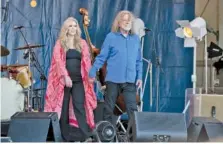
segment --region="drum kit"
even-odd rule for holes
[[[29,64],[19,64],[5,65],[1,65],[1,73],[5,73],[1,75],[1,110],[2,108],[1,115],[1,120],[9,120],[12,115],[17,112],[22,111],[27,111],[25,112],[33,111],[33,107],[30,103],[30,98],[34,99],[32,98],[34,97],[30,94],[34,94],[38,91],[44,91],[43,86],[41,89],[37,89],[33,90],[32,87],[33,81],[32,74],[30,70],[30,63],[31,57],[29,60]],[[26,46],[14,49],[15,50],[26,50],[30,51],[34,48],[39,48],[43,46],[44,45],[29,45],[31,46]],[[6,56],[10,54],[9,50],[3,46],[1,46],[1,57]],[[34,51],[33,54],[35,54]]]

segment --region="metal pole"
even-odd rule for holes
[[[206,95],[208,92],[208,73],[207,75],[208,71],[208,62],[207,49],[207,35],[205,35],[205,58],[204,56],[205,64],[205,89]]]
[[[21,34],[26,44],[29,48],[29,57],[28,64],[28,68],[31,69],[31,49],[29,44],[21,30],[20,28],[19,31]],[[32,82],[30,87],[28,87],[27,105],[27,110],[30,111],[29,107],[30,103],[30,94],[32,93],[29,91],[32,90]],[[31,89],[30,88],[31,86]]]
[[[152,88],[151,90],[152,86],[152,80],[151,82],[152,78],[151,69],[152,65],[151,67],[152,64],[151,61],[144,58],[142,59],[147,63],[148,63],[147,71],[146,72],[146,76],[145,76],[143,88],[142,95],[144,95],[145,88],[148,77],[149,71],[150,73],[150,106],[152,106]]]
[[[150,108],[152,109],[153,95],[152,82],[152,63],[150,63]]]
[[[142,104],[144,93],[145,86],[144,88],[143,86],[140,90],[140,100],[141,104],[140,108],[141,106],[141,112],[142,110],[142,106],[143,108]],[[144,44],[144,37],[142,37],[141,40],[141,57],[142,59],[140,60],[143,60],[143,56]],[[144,79],[144,86],[146,82]]]
[[[197,93],[196,92],[196,47],[197,47],[195,44],[194,48],[194,52],[193,59],[194,57],[193,62],[193,74],[191,78],[193,83],[193,94]]]
[[[160,70],[159,65],[157,69],[156,80],[156,112],[159,112],[159,80]]]

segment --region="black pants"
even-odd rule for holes
[[[63,138],[67,141],[82,141],[89,137],[90,135],[90,129],[86,121],[86,114],[84,106],[85,100],[85,95],[83,83],[82,81],[77,81],[79,82],[73,82],[72,87],[73,88],[65,87],[64,90],[64,96],[61,115],[60,121],[60,125]],[[70,96],[72,96],[72,101],[75,115],[78,122],[79,128],[76,128],[69,125],[69,106]]]
[[[104,114],[104,120],[111,122],[115,127],[116,123],[113,121],[112,120],[113,115],[113,111],[115,107],[117,97],[121,91],[122,95],[123,94],[126,107],[127,113],[129,117],[130,120],[134,111],[137,111],[136,96],[136,87],[134,83],[122,83],[120,84],[111,82],[107,82],[106,85],[105,105]]]

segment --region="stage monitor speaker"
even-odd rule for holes
[[[129,123],[127,131],[128,137],[130,142],[186,142],[187,140],[187,131],[185,119],[184,114],[179,113],[175,113],[147,112],[134,112],[133,118],[129,121]]]
[[[201,131],[198,138],[198,142],[223,142],[223,123],[206,123],[204,124],[203,125]]]
[[[188,133],[188,142],[198,142],[198,138],[201,132],[202,131],[204,131],[204,129],[202,130],[202,128],[204,124],[220,124],[222,123],[218,120],[210,117],[193,117],[187,131]],[[215,133],[215,129],[210,130],[209,128],[209,130],[210,132]]]
[[[47,140],[48,134],[52,133],[53,135],[53,140],[51,141],[61,142],[62,140],[59,122],[58,118],[57,113],[53,112],[16,112],[11,118],[11,120],[8,132],[8,137],[11,137],[12,141],[15,142],[46,142]]]

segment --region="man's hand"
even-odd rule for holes
[[[97,48],[91,43],[92,44],[90,44],[93,49]]]
[[[101,51],[97,48],[91,43],[91,47],[93,51],[93,53],[98,55],[100,52]]]
[[[137,89],[137,90],[141,88],[142,88],[142,80],[138,79],[136,83]]]

